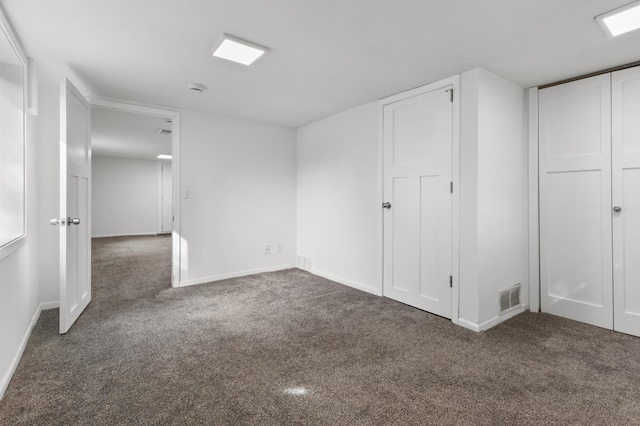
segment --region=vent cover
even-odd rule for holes
[[[159,129],[157,132],[157,134],[166,135],[170,135],[172,134],[172,130],[166,129]]]
[[[500,314],[504,313],[518,307],[521,305],[520,297],[521,291],[521,286],[519,283],[515,285],[499,292]]]

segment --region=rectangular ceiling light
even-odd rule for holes
[[[265,47],[249,42],[227,34],[223,34],[219,41],[214,45],[210,51],[210,53],[215,57],[221,58],[246,65],[250,65],[270,50]]]
[[[172,160],[172,155],[168,154],[161,154],[157,156],[157,159]]]
[[[597,15],[596,20],[608,36],[614,37],[640,28],[640,1],[634,2],[598,16]]]

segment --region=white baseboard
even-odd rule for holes
[[[518,308],[503,315],[497,316],[485,322],[479,324],[459,317],[458,325],[476,332],[480,332],[485,331],[523,312],[529,308],[524,305]]]
[[[42,311],[52,309],[59,308],[60,304],[59,301],[54,301],[50,302],[40,303],[40,310]]]
[[[159,235],[155,232],[149,232],[147,233],[127,233],[121,234],[123,233],[117,234],[93,235],[92,234],[92,238],[103,238],[118,237],[139,236],[154,236]]]
[[[8,371],[4,375],[0,381],[0,399],[2,399],[8,387],[12,377],[15,372],[23,354],[34,327],[38,320],[44,304],[40,304],[36,310],[26,331],[18,348],[18,350],[11,363]],[[58,302],[50,302],[54,304]],[[50,303],[45,305],[51,305]]]
[[[218,281],[226,279],[246,276],[266,272],[271,272],[295,268],[296,267],[295,263],[276,266],[243,271],[200,278],[180,281],[179,287],[184,287]]]
[[[309,270],[307,272],[338,283],[346,286],[350,287],[372,294],[379,296],[382,296],[382,290],[369,286],[365,285],[352,281],[337,277],[319,270],[312,268]]]

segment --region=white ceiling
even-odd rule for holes
[[[104,156],[156,160],[159,154],[171,154],[171,136],[156,134],[159,129],[171,129],[171,124],[165,122],[163,118],[102,108],[92,108],[92,150],[94,156]]]
[[[606,37],[593,18],[597,15],[624,4],[629,0],[202,0],[0,0],[27,52],[44,70],[73,76],[89,94],[201,111],[293,127],[297,127],[348,108],[477,67],[483,67],[524,87],[537,85],[639,60],[640,31],[613,39]],[[224,32],[270,47],[272,51],[250,68],[208,56],[208,50]],[[201,94],[186,91],[188,82],[199,82],[210,88]]]

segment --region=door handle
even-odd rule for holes
[[[74,225],[79,225],[81,221],[80,220],[79,218],[73,218],[70,217],[66,218],[54,218],[50,220],[50,224],[56,227],[59,223],[61,226],[69,225],[67,226]]]
[[[619,206],[614,206],[613,209],[613,211],[617,213],[622,211],[622,208]]]
[[[384,202],[382,205],[382,207],[386,209],[390,209],[391,207],[391,203],[389,202]]]

